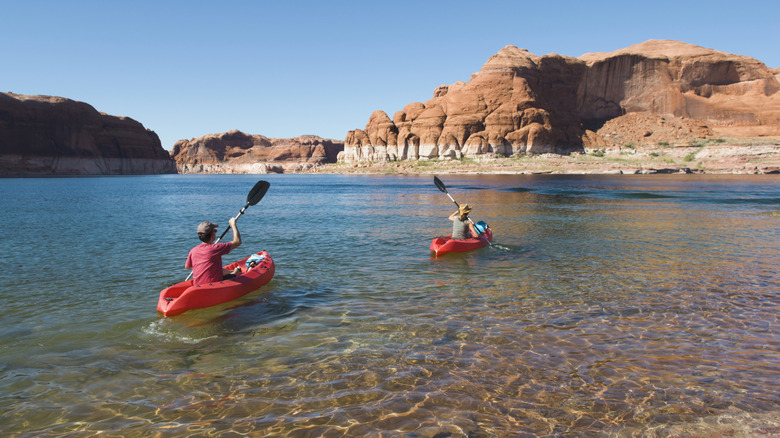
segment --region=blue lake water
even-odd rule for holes
[[[1,179],[0,221],[6,228],[0,262],[0,428],[5,436],[329,436],[423,437],[728,435],[759,436],[780,432],[780,180],[777,176],[637,175],[595,176],[439,175],[456,201],[473,205],[472,218],[486,221],[494,231],[494,247],[432,259],[428,247],[433,236],[449,233],[453,203],[434,186],[432,176],[274,175],[167,175],[132,177]],[[164,318],[155,311],[160,289],[185,278],[184,257],[197,240],[194,227],[205,219],[225,224],[245,203],[246,195],[259,178],[272,183],[264,199],[238,220],[244,243],[225,263],[265,248],[276,261],[276,276],[266,287],[232,303]]]

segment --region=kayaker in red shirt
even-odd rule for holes
[[[479,234],[472,223],[468,220],[468,215],[471,211],[471,207],[467,204],[460,204],[457,211],[451,214],[448,219],[453,221],[452,239],[458,240],[462,240],[478,236]],[[468,232],[470,230],[473,236],[469,236]]]
[[[222,268],[222,257],[242,244],[240,233],[236,226],[236,218],[230,218],[229,223],[233,231],[233,240],[229,243],[215,243],[218,224],[206,221],[199,224],[197,228],[198,237],[203,243],[193,248],[188,254],[185,265],[185,269],[193,269],[194,285],[214,283],[237,276],[241,271],[240,267],[230,271]]]

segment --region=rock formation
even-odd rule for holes
[[[777,71],[752,58],[730,54],[675,41],[653,40],[610,53],[592,53],[574,58],[551,54],[540,57],[513,46],[507,46],[489,59],[468,81],[438,87],[429,101],[409,103],[391,119],[383,111],[374,111],[364,130],[349,131],[339,161],[379,161],[413,159],[446,159],[468,157],[554,153],[561,154],[582,151],[587,147],[615,144],[621,136],[599,131],[607,121],[632,113],[650,115],[658,123],[663,120],[687,130],[674,137],[676,141],[687,141],[691,137],[713,135],[780,135],[780,86]],[[653,141],[651,134],[639,140]]]
[[[249,135],[237,130],[233,130],[222,134],[211,134],[189,140],[180,140],[174,146],[172,154],[180,173],[279,173],[309,169],[320,164],[336,162],[337,156],[344,148],[343,142],[321,138],[317,136],[307,135],[286,139],[278,139],[268,138],[261,135]]]
[[[780,84],[773,71],[755,59],[668,40],[652,40],[607,54],[599,53],[585,54],[579,58],[587,63],[588,68],[581,84],[580,113],[583,120],[601,122],[629,113],[644,113],[700,120],[723,132],[747,133],[755,135],[780,133]]]
[[[0,176],[73,175],[112,175],[176,173],[175,165],[168,152],[163,148],[157,135],[133,119],[100,113],[88,104],[60,97],[19,95],[11,93],[0,93]]]

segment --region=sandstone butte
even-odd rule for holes
[[[176,173],[175,165],[169,154],[162,146],[157,134],[130,118],[113,116],[101,113],[88,104],[59,97],[43,96],[29,96],[10,93],[0,93],[0,176],[146,174]]]
[[[780,69],[770,69],[758,60],[670,40],[652,40],[609,53],[589,53],[576,58],[553,54],[538,56],[510,44],[491,57],[469,81],[439,86],[429,101],[409,103],[391,119],[384,111],[374,111],[364,130],[357,129],[347,132],[344,151],[338,154],[338,161],[357,167],[372,163],[385,163],[418,160],[456,160],[464,158],[566,156],[595,151],[623,150],[635,153],[645,147],[680,147],[696,145],[707,139],[727,139],[730,146],[746,148],[740,138],[756,137],[777,139],[780,134]],[[780,142],[774,141],[763,151],[778,157]]]
[[[277,173],[306,171],[324,163],[335,163],[339,152],[343,151],[344,145],[342,141],[321,138],[312,134],[285,139],[268,138],[261,135],[250,135],[237,130],[233,130],[222,134],[211,134],[189,140],[180,140],[174,145],[172,156],[180,173]]]

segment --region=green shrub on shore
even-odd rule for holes
[[[691,147],[698,147],[700,148],[705,146],[707,142],[706,140],[702,139],[697,139],[690,142],[690,144]]]
[[[696,147],[704,147],[708,145],[721,144],[726,143],[728,140],[724,138],[707,138],[705,139],[696,139],[691,142],[689,146]]]
[[[435,159],[419,160],[420,159],[416,160],[415,167],[431,167],[437,165],[440,161],[439,159]]]

